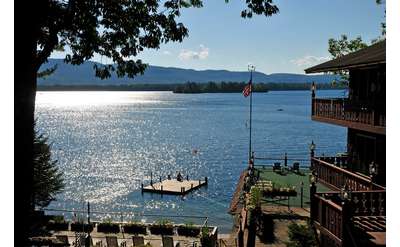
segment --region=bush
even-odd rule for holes
[[[94,227],[94,225],[93,223],[89,224],[81,222],[74,222],[76,223],[71,223],[71,231],[80,232],[92,232]]]
[[[110,222],[112,221],[107,220],[103,222],[98,224],[97,227],[97,232],[112,233],[119,233],[120,231],[120,229],[119,224],[115,223]]]
[[[46,227],[48,230],[61,231],[67,231],[69,226],[68,222],[65,221],[63,216],[53,216],[51,220],[49,220],[46,226]]]
[[[137,234],[141,234],[146,235],[147,233],[147,229],[146,225],[139,223],[129,223],[124,225],[123,226],[124,232],[126,233]]]
[[[150,226],[150,231],[152,234],[159,235],[173,235],[173,226],[169,220],[160,220]]]
[[[211,236],[210,238],[209,228],[206,226],[201,229],[201,235],[200,239],[201,245],[203,247],[211,247],[212,245]]]
[[[311,247],[316,246],[316,240],[315,235],[311,228],[309,224],[305,225],[295,224],[297,223],[291,223],[288,227],[288,231],[290,242],[286,243],[286,246],[291,247]]]
[[[177,229],[178,235],[186,236],[191,237],[197,237],[200,233],[200,228],[193,225],[193,223],[189,223],[187,224],[178,226]]]

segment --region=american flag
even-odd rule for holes
[[[243,96],[246,97],[250,95],[252,90],[252,80],[249,81],[249,82],[245,87],[242,92]]]

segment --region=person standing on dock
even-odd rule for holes
[[[177,181],[182,182],[183,180],[183,178],[180,172],[178,172],[177,177]]]

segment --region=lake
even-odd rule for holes
[[[52,153],[65,177],[66,188],[49,207],[53,208],[81,210],[86,208],[85,202],[90,201],[92,210],[101,211],[120,211],[129,213],[128,219],[140,220],[150,222],[157,217],[149,214],[176,215],[194,215],[209,216],[209,225],[218,225],[221,232],[229,232],[233,221],[227,211],[241,171],[247,167],[249,128],[249,97],[245,99],[241,93],[221,94],[174,94],[170,92],[38,92],[36,102],[37,129],[48,137],[52,145]],[[307,159],[309,155],[309,145],[313,139],[316,144],[316,154],[332,154],[345,151],[347,128],[311,121],[311,91],[272,91],[267,93],[254,93],[253,98],[253,147],[256,157],[282,157],[286,151],[289,157]],[[156,181],[161,176],[165,177],[171,172],[174,176],[178,171],[195,179],[208,177],[209,185],[183,197],[151,194],[141,194],[140,187],[142,182],[148,185],[151,172]],[[343,90],[317,91],[317,97],[337,97],[343,95]],[[171,218],[164,216],[175,221],[196,222],[196,219],[184,218]],[[113,217],[113,215],[93,214],[93,218]],[[71,217],[71,213],[66,213],[66,217]],[[308,165],[306,161],[301,165]],[[261,164],[257,159],[256,164]]]

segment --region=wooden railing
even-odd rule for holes
[[[373,107],[369,106],[367,103],[357,102],[352,102],[345,98],[327,98],[323,99],[319,98],[312,98],[312,116],[314,116],[332,119],[339,120],[354,122],[368,125],[372,126],[385,127],[386,123],[385,113],[379,113],[375,111]]]
[[[311,210],[310,215],[315,225],[325,237],[325,239],[329,239],[333,246],[345,246],[344,241],[349,238],[345,236],[349,236],[345,227],[346,225],[350,225],[352,216],[385,216],[386,212],[386,206],[385,202],[386,198],[386,190],[370,190],[368,191],[354,191],[349,194],[348,200],[343,200],[340,196],[340,192],[333,192],[315,193],[311,195]]]
[[[347,185],[349,190],[354,191],[381,190],[384,190],[385,188],[372,182],[370,178],[356,174],[342,167],[347,167],[347,159],[344,157],[313,157],[311,160],[311,168],[314,173],[317,177],[318,181],[319,182],[334,190],[340,190],[343,186]]]
[[[322,234],[327,236],[331,239],[339,246],[341,246],[343,233],[343,229],[342,225],[343,219],[343,211],[341,206],[336,204],[330,200],[325,198],[322,194],[316,193],[311,200],[312,201],[311,208],[311,217],[313,221]]]
[[[351,211],[353,216],[386,216],[386,190],[374,190],[372,191],[357,191],[351,192],[350,196],[351,200]]]

